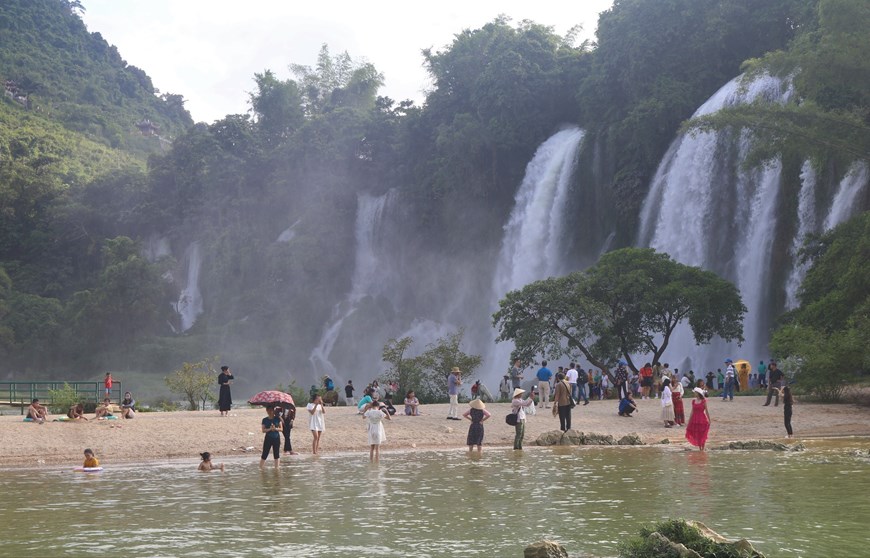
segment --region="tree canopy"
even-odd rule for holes
[[[711,272],[678,263],[651,249],[626,248],[606,254],[589,270],[534,282],[517,291],[508,293],[493,316],[493,325],[499,329],[498,341],[512,340],[517,348],[517,355],[529,359],[538,355],[551,358],[581,354],[593,365],[607,371],[619,357],[625,358],[636,372],[631,354],[648,354],[651,360],[660,360],[677,325],[687,322],[698,344],[708,343],[715,335],[729,341],[742,341],[742,319],[746,310],[735,286]]]

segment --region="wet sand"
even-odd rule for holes
[[[220,417],[217,411],[153,413],[139,412],[134,419],[79,422],[48,422],[41,424],[23,422],[21,415],[0,416],[0,467],[34,467],[57,464],[81,465],[83,448],[92,448],[102,464],[140,462],[162,462],[178,459],[198,459],[199,452],[210,451],[216,460],[231,456],[249,456],[251,460],[259,460],[263,437],[259,422],[265,414],[263,408],[246,408],[233,409],[228,417]],[[588,406],[578,405],[573,412],[573,428],[586,433],[609,434],[617,438],[634,432],[646,443],[656,443],[666,438],[673,444],[685,444],[684,428],[665,429],[659,419],[660,405],[658,400],[638,400],[639,412],[630,418],[618,417],[615,400],[589,402]],[[712,422],[709,445],[738,440],[759,439],[781,440],[785,438],[782,407],[763,407],[764,397],[747,395],[725,403],[715,396],[708,401]],[[385,422],[387,441],[382,447],[383,451],[425,449],[464,449],[469,422],[446,420],[448,404],[422,405],[423,417],[394,416],[392,421]],[[794,406],[793,424],[796,442],[807,438],[849,436],[870,436],[870,409],[850,405],[804,404],[799,401]],[[321,443],[321,453],[368,452],[365,423],[353,407],[327,407],[326,428]],[[507,403],[489,403],[486,408],[494,415],[485,424],[484,452],[489,447],[511,447],[515,430],[503,421],[510,408]],[[540,433],[559,429],[559,422],[550,409],[541,409],[527,419],[524,447],[532,450]],[[305,411],[301,409],[292,434],[293,448],[302,458],[311,453],[311,436]],[[460,404],[460,414],[469,408],[467,404]],[[691,403],[685,401],[687,420]]]

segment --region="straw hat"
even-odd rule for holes
[[[695,387],[693,390],[694,392],[703,396],[706,397],[705,391],[701,388],[699,387]]]
[[[472,399],[469,404],[471,408],[480,410],[484,410],[485,409],[485,405],[481,399]]]
[[[458,366],[454,366],[452,369],[452,372],[460,372],[460,370]]]
[[[520,388],[516,388],[513,393],[512,397],[514,397],[514,398],[526,392],[527,391]]]

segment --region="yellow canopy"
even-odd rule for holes
[[[752,365],[749,361],[745,360],[739,360],[734,363],[735,371],[739,373],[741,369],[744,364],[746,365],[749,373],[753,372],[752,371]]]

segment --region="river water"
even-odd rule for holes
[[[468,457],[462,450],[383,453],[380,465],[368,463],[366,453],[289,459],[278,469],[258,470],[258,457],[226,461],[227,473],[198,473],[195,461],[151,466],[111,466],[96,475],[53,469],[0,471],[0,556],[235,556],[354,557],[522,556],[523,547],[541,537],[561,541],[571,553],[615,557],[617,541],[637,533],[640,525],[664,518],[684,517],[700,520],[730,538],[745,537],[769,557],[866,556],[870,511],[870,440],[815,442],[804,452],[733,451],[691,452],[676,448],[538,448],[521,453],[505,449],[488,449],[482,458]]]

